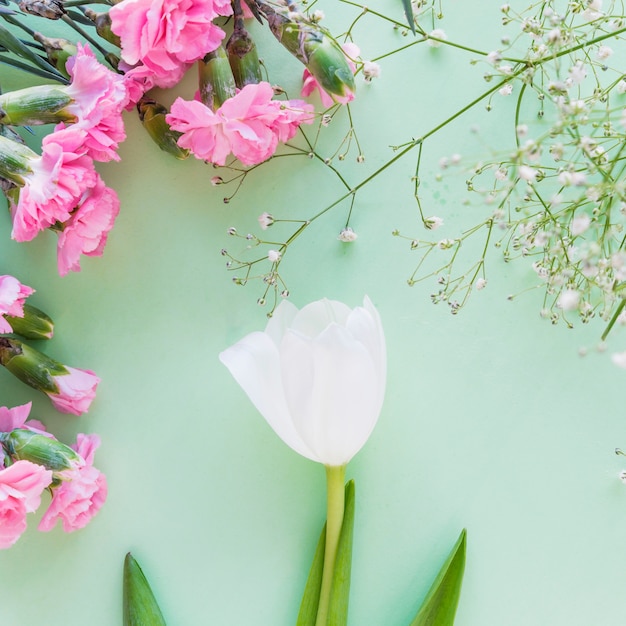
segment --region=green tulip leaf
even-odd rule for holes
[[[411,0],[402,0],[403,5],[405,14],[408,24],[412,31],[414,35],[416,32],[413,13],[412,9]]]
[[[335,564],[330,601],[328,623],[334,626],[344,626],[347,622],[351,569],[354,518],[355,506],[355,490],[354,481],[350,480],[345,487],[345,504],[344,515]],[[320,597],[323,570],[326,533],[326,523],[322,530],[305,587],[296,626],[315,626]]]
[[[415,618],[409,626],[453,626],[461,590],[466,557],[466,532],[464,528],[456,543],[439,572]]]
[[[296,626],[315,626],[321,591],[322,576],[323,572],[326,532],[326,524],[324,524],[317,546],[305,588],[296,624]]]
[[[130,553],[127,553],[124,563],[123,586],[123,626],[166,626],[166,623],[148,582],[140,566]]]

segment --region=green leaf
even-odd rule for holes
[[[334,626],[343,626],[347,621],[351,569],[355,500],[355,490],[354,481],[350,480],[345,487],[345,502],[344,517],[339,541],[332,586],[329,611],[328,624]],[[322,530],[305,587],[296,626],[315,626],[320,597],[323,570],[326,533],[326,523]]]
[[[328,624],[334,626],[346,626],[348,618],[349,597],[351,574],[353,535],[355,508],[355,488],[354,481],[350,480],[345,486],[345,506],[343,523],[339,540],[331,590],[328,619]]]
[[[129,552],[127,553],[124,563],[123,586],[123,626],[167,626],[165,621],[148,582],[139,565]]]
[[[305,588],[296,624],[296,626],[315,626],[321,590],[321,584],[323,571],[326,534],[326,524],[324,524],[317,546]]]
[[[402,0],[403,5],[405,14],[408,24],[411,30],[414,35],[416,32],[413,13],[411,4],[411,0]]]
[[[460,595],[466,556],[466,532],[464,528],[456,543],[438,574],[416,616],[409,626],[453,626]]]

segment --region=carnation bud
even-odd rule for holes
[[[97,13],[90,9],[86,9],[83,14],[94,23],[97,34],[106,41],[121,49],[121,38],[111,30],[111,19],[108,12]]]
[[[26,429],[16,429],[8,433],[0,433],[0,443],[9,457],[14,461],[25,460],[35,463],[55,472],[60,472],[74,467],[82,461],[81,457],[70,447],[49,436]]]
[[[164,618],[148,582],[140,566],[130,553],[127,553],[124,563],[123,582],[123,620],[124,626],[137,626],[143,624],[149,624],[153,626],[165,626]]]
[[[179,160],[183,160],[188,157],[189,151],[178,146],[177,141],[182,134],[171,129],[167,123],[165,117],[168,111],[165,107],[153,100],[143,97],[137,104],[140,120],[150,136],[159,148],[172,155]]]
[[[24,315],[21,317],[10,316],[6,315],[5,318],[12,328],[13,332],[25,338],[35,340],[52,338],[54,330],[54,324],[52,319],[45,313],[32,305],[25,303],[23,307]]]
[[[0,95],[0,124],[25,125],[37,125],[64,122],[76,122],[76,116],[64,109],[74,101],[64,88],[51,85],[40,85],[7,92]]]
[[[226,51],[221,45],[215,50],[207,54],[203,59],[198,61],[199,83],[200,100],[206,106],[215,111],[227,100],[236,94],[236,84]]]
[[[61,18],[66,14],[66,10],[64,9],[62,0],[20,0],[19,4],[19,8],[26,13],[53,20],[57,20]]]
[[[60,38],[55,38],[47,37],[41,33],[36,32],[33,36],[34,39],[43,45],[49,61],[63,74],[69,78],[69,74],[66,69],[66,64],[68,59],[77,54],[77,48],[75,44],[66,39]]]
[[[235,28],[226,45],[226,49],[229,62],[237,88],[241,89],[248,84],[258,84],[262,79],[261,68],[258,57],[256,45],[245,28],[241,26]]]

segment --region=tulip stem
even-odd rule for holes
[[[316,626],[327,626],[331,592],[338,544],[343,522],[345,501],[345,465],[340,466],[326,466],[327,488],[327,517],[325,551],[320,597],[316,621]]]

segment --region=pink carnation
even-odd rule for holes
[[[70,532],[84,527],[98,511],[106,500],[107,492],[107,484],[105,476],[93,466],[95,451],[100,443],[99,436],[78,434],[76,445],[71,447],[83,458],[84,462],[77,467],[63,473],[63,479],[60,485],[52,488],[53,494],[51,503],[41,520],[38,528],[42,531],[50,531],[60,518],[65,532]]]
[[[342,104],[346,104],[354,99],[354,93],[350,92],[344,96],[330,95],[323,89],[317,80],[306,67],[303,73],[303,85],[301,89],[301,95],[305,97],[309,96],[318,89],[321,102],[323,107],[328,108],[337,103]],[[347,42],[341,46],[347,58],[347,62],[353,73],[357,70],[354,62],[350,59],[359,57],[360,52],[360,48],[355,44],[351,42]]]
[[[80,271],[80,255],[95,256],[101,256],[109,233],[119,212],[120,204],[117,194],[105,185],[99,177],[95,187],[89,191],[78,208],[64,225],[63,229],[59,234],[57,253],[58,269],[61,276],[65,275],[70,271]]]
[[[125,0],[112,7],[109,11],[112,31],[121,38],[122,48],[121,54],[123,61],[131,67],[139,65],[145,66],[152,74],[156,85],[162,87],[172,87],[179,79],[182,72],[191,64],[219,46],[226,34],[213,23],[214,18],[232,14],[232,8],[230,0]]]
[[[57,375],[52,377],[58,390],[58,393],[46,392],[55,408],[61,412],[79,415],[88,411],[89,407],[95,396],[97,386],[101,379],[92,371],[79,369],[65,366],[68,373],[64,375]]]
[[[12,238],[17,241],[28,241],[34,238],[38,232],[58,222],[67,221],[86,190],[94,186],[96,182],[96,174],[92,160],[85,155],[81,146],[85,133],[81,129],[71,127],[60,133],[52,133],[43,139],[41,157],[32,160],[29,164],[32,173],[25,175],[25,185],[20,189],[18,204],[11,207],[13,219]]]
[[[7,315],[15,317],[23,317],[24,313],[23,308],[25,299],[35,291],[31,288],[21,284],[17,279],[9,275],[0,276],[0,333],[11,333],[12,329],[8,321],[4,319],[3,315]]]
[[[26,514],[37,509],[41,500],[41,494],[45,488],[49,486],[52,480],[52,472],[41,466],[25,460],[20,460],[12,465],[0,471],[0,548],[4,549],[12,546],[26,529]]]
[[[68,59],[66,68],[72,80],[71,85],[65,89],[73,100],[72,104],[65,108],[76,117],[77,121],[71,126],[76,126],[86,131],[83,145],[88,155],[98,161],[120,160],[116,152],[120,142],[126,138],[121,113],[128,101],[129,95],[122,76],[108,69],[98,61],[87,45],[83,47],[79,42],[77,54]],[[59,131],[66,126],[60,123],[55,130]]]
[[[216,113],[198,101],[188,102],[179,98],[174,102],[166,119],[172,129],[183,133],[177,144],[192,151],[196,157],[218,165],[224,165],[230,152],[245,165],[258,164],[274,154],[279,141],[284,141],[292,137],[301,123],[311,123],[313,119],[313,107],[300,101],[272,101],[273,91],[270,83],[248,84],[234,96],[225,101]]]

